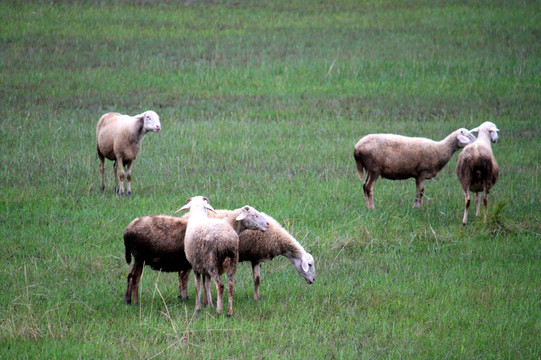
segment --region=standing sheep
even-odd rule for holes
[[[184,241],[188,219],[186,216],[181,218],[170,216],[159,215],[139,217],[133,220],[124,231],[124,241],[126,262],[130,265],[132,254],[134,258],[133,267],[128,276],[125,303],[129,304],[138,302],[138,287],[144,265],[149,265],[152,269],[167,272],[178,272],[179,280],[179,294],[182,299],[187,300],[187,284],[190,271],[192,267],[186,258],[184,246]],[[246,206],[232,211],[225,220],[235,229],[241,230],[247,227],[253,227],[254,217],[258,217],[259,212],[250,206]]]
[[[187,225],[185,239],[185,251],[186,257],[192,266],[196,279],[196,311],[201,309],[201,275],[205,276],[205,291],[206,297],[212,306],[210,291],[210,277],[214,280],[218,294],[217,301],[217,313],[222,312],[223,302],[224,285],[220,278],[223,273],[227,273],[228,283],[228,304],[227,315],[232,316],[234,278],[238,261],[239,237],[237,231],[242,231],[244,227],[266,231],[269,225],[265,218],[260,215],[251,219],[250,224],[234,229],[228,222],[223,219],[209,218],[207,214],[208,210],[214,211],[207,198],[200,196],[188,198],[187,204],[176,212],[190,209],[190,215]],[[240,221],[247,217],[244,213],[235,218]]]
[[[135,116],[124,115],[117,113],[106,113],[99,119],[96,132],[97,142],[97,152],[100,160],[101,190],[103,191],[105,187],[104,170],[104,162],[105,158],[114,161],[114,171],[116,190],[121,196],[124,195],[124,178],[126,175],[127,181],[127,195],[131,196],[131,171],[133,163],[137,156],[146,133],[150,131],[156,132],[160,131],[161,127],[159,116],[153,111],[147,111]],[[120,177],[120,187],[118,187],[118,177]]]
[[[421,207],[423,203],[424,184],[425,180],[435,177],[448,162],[457,150],[474,141],[475,137],[465,127],[455,131],[442,140],[437,142],[426,138],[408,137],[391,134],[372,134],[364,136],[355,146],[354,153],[359,179],[363,178],[363,168],[368,172],[363,186],[367,209],[374,209],[373,192],[374,184],[379,176],[392,180],[400,180],[407,179],[412,177],[416,179],[416,198],[413,207]]]
[[[469,190],[476,193],[476,209],[475,216],[479,216],[480,212],[480,191],[484,193],[483,197],[484,211],[484,221],[486,221],[486,213],[488,202],[488,195],[491,188],[496,184],[499,174],[499,168],[493,153],[491,146],[491,142],[496,143],[498,139],[498,128],[491,122],[485,122],[477,128],[470,130],[473,132],[478,132],[478,139],[464,148],[458,158],[456,170],[457,175],[465,194],[465,209],[462,222],[466,226],[470,201]]]
[[[167,272],[178,272],[179,280],[179,285],[187,283],[191,265],[186,258],[184,248],[184,240],[187,223],[187,219],[170,216],[159,215],[139,217],[133,220],[126,228],[124,232],[125,258],[129,265],[133,254],[134,264],[128,276],[125,303],[129,304],[138,302],[138,287],[144,266],[148,264],[152,269]],[[187,290],[178,288],[183,299],[187,300]],[[180,279],[184,276],[185,280]]]

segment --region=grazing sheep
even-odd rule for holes
[[[142,141],[148,131],[158,132],[161,128],[159,117],[154,111],[147,111],[135,116],[124,115],[117,113],[106,113],[98,121],[96,134],[97,138],[97,152],[100,160],[101,190],[103,191],[105,187],[104,172],[104,162],[105,158],[114,161],[114,171],[116,190],[121,196],[124,195],[124,178],[126,175],[127,183],[127,196],[131,195],[131,171],[133,162],[136,158],[141,146]],[[118,177],[120,177],[120,187],[118,187]]]
[[[309,285],[315,282],[315,271],[314,260],[311,254],[305,251],[295,238],[291,235],[273,218],[266,214],[262,213],[267,219],[270,225],[266,232],[247,230],[239,235],[239,262],[247,261],[251,262],[254,285],[254,300],[260,300],[259,287],[261,280],[261,274],[260,276],[261,263],[269,261],[275,257],[281,255],[287,257],[292,263],[300,276],[304,278]],[[211,218],[213,216],[221,218],[228,216],[232,211],[227,210],[216,210],[216,214],[210,214]],[[178,279],[184,284],[179,284],[179,288],[186,288],[188,276]]]
[[[224,285],[220,278],[223,273],[227,273],[228,283],[228,304],[227,315],[232,316],[234,277],[238,261],[239,237],[237,231],[242,231],[246,228],[266,231],[269,225],[265,217],[258,213],[249,219],[246,213],[242,213],[235,218],[239,221],[243,220],[241,225],[234,229],[226,219],[209,218],[207,214],[208,210],[214,211],[207,198],[200,196],[188,198],[187,204],[176,212],[190,209],[190,215],[187,225],[185,237],[185,251],[186,257],[192,266],[196,280],[196,311],[201,309],[201,275],[205,276],[205,293],[209,303],[212,307],[210,288],[210,277],[214,280],[218,294],[217,301],[217,313],[222,312]]]
[[[191,265],[186,258],[184,247],[184,240],[188,220],[187,217],[180,218],[171,216],[158,215],[140,217],[133,220],[124,231],[124,238],[126,262],[130,265],[132,254],[134,258],[134,264],[128,276],[125,300],[126,304],[134,303],[138,303],[138,287],[144,265],[149,265],[152,269],[167,272],[178,272],[179,280],[179,296],[184,300],[188,300],[187,285]],[[258,212],[249,205],[231,212],[225,220],[235,229],[242,230],[247,226],[254,227],[250,223]],[[239,215],[244,214],[244,218]]]
[[[486,213],[488,202],[488,195],[491,188],[496,184],[499,174],[499,168],[493,153],[491,146],[491,142],[495,143],[498,139],[498,128],[491,122],[485,122],[477,128],[470,130],[473,132],[478,132],[478,139],[474,142],[466,146],[458,157],[456,172],[465,194],[465,209],[462,223],[466,226],[470,201],[469,191],[475,192],[476,196],[476,210],[475,215],[479,217],[480,209],[480,191],[484,192],[483,198],[484,210],[484,221],[486,221]]]
[[[475,137],[464,127],[455,131],[441,141],[437,142],[429,139],[416,137],[408,137],[391,134],[372,134],[364,136],[355,146],[354,154],[359,178],[363,178],[363,168],[367,171],[367,176],[363,186],[367,208],[374,209],[373,190],[374,184],[379,176],[392,180],[398,180],[407,179],[412,177],[416,179],[416,199],[413,207],[421,207],[423,203],[424,184],[425,180],[435,177],[451,158],[458,149],[474,141]]]

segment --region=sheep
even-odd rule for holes
[[[195,311],[201,310],[201,289],[200,276],[204,275],[206,297],[212,307],[210,288],[210,277],[214,280],[218,294],[216,310],[218,314],[222,311],[223,301],[224,285],[220,278],[223,273],[227,273],[228,283],[228,300],[227,315],[232,317],[234,278],[239,256],[239,238],[238,234],[246,228],[266,231],[269,225],[265,218],[259,214],[248,219],[245,213],[242,213],[235,218],[242,221],[235,230],[226,219],[209,218],[207,214],[208,210],[214,211],[207,198],[200,196],[188,198],[187,203],[176,212],[190,209],[190,215],[187,225],[185,237],[185,251],[186,257],[192,266],[196,280],[196,300]]]
[[[138,302],[138,287],[143,268],[146,264],[153,269],[165,272],[178,272],[179,296],[184,300],[188,300],[187,283],[191,267],[186,257],[184,247],[184,241],[188,219],[187,217],[180,218],[172,216],[156,215],[135,218],[127,227],[124,232],[125,258],[129,265],[133,254],[134,264],[128,276],[125,303],[129,304]],[[230,216],[225,219],[234,228],[240,230],[247,226],[254,227],[249,222],[258,211],[247,205],[242,208],[231,211]],[[239,216],[245,214],[244,218]]]
[[[125,299],[126,304],[132,304],[132,295],[137,304],[138,285],[144,265],[149,265],[152,269],[167,272],[178,272],[178,282],[179,296],[183,301],[188,299],[187,285],[191,269],[191,265],[186,258],[184,250],[184,239],[189,216],[177,217],[162,215],[135,218],[124,231],[124,240],[126,252],[126,263],[131,264],[131,254],[135,258],[133,267],[128,277],[128,284]],[[280,255],[287,257],[293,264],[299,275],[305,279],[308,284],[315,283],[315,270],[313,257],[274,219],[266,214],[262,213],[266,218],[270,228],[265,232],[247,230],[239,233],[239,262],[246,261],[251,261],[254,286],[254,299],[259,300],[260,271],[261,263]],[[216,210],[217,217],[224,218],[237,222],[236,218],[242,209],[235,210]],[[244,211],[254,211],[250,206],[244,206]],[[205,292],[204,304],[208,302],[207,296]]]
[[[496,143],[498,139],[498,128],[491,122],[485,122],[478,127],[470,131],[474,132],[478,132],[478,139],[464,148],[458,158],[456,169],[456,173],[465,194],[465,209],[462,222],[466,226],[470,201],[469,191],[475,192],[476,196],[476,209],[475,216],[479,216],[480,212],[480,192],[483,191],[484,217],[484,221],[486,221],[486,213],[488,202],[488,195],[491,188],[496,184],[499,174],[499,168],[493,153],[491,146],[491,142]]]
[[[117,113],[106,113],[99,119],[96,132],[97,144],[97,151],[100,162],[101,190],[105,190],[104,167],[105,158],[114,161],[115,190],[120,196],[124,196],[124,178],[126,175],[127,183],[127,195],[131,196],[131,173],[133,162],[136,158],[146,133],[150,131],[156,132],[160,131],[161,127],[159,116],[153,111],[147,111],[135,116],[124,115]],[[120,178],[120,188],[119,184],[118,177]]]
[[[315,267],[314,260],[311,254],[305,251],[295,238],[291,235],[272,217],[262,212],[270,225],[266,232],[247,230],[239,235],[239,262],[249,261],[252,266],[252,271],[254,286],[254,300],[260,300],[259,287],[261,280],[260,270],[261,268],[261,263],[269,261],[275,257],[281,255],[287,257],[292,263],[300,276],[304,278],[309,285],[315,283]],[[232,211],[229,210],[216,210],[215,213],[209,215],[221,218],[228,216]],[[187,289],[188,275],[183,278],[179,277],[179,288]]]
[[[179,280],[179,285],[187,282],[191,265],[186,258],[184,248],[184,240],[187,223],[187,219],[164,215],[137,217],[126,228],[124,232],[125,258],[129,265],[133,254],[134,263],[127,280],[127,288],[125,296],[125,304],[133,303],[138,303],[138,288],[144,265],[149,265],[152,269],[167,272],[178,272]],[[179,292],[183,299],[187,300],[187,290],[179,288]],[[181,276],[186,276],[186,281],[181,281]]]
[[[425,180],[435,177],[448,162],[457,150],[474,141],[475,137],[466,128],[460,128],[449,135],[444,139],[438,142],[425,138],[403,136],[392,134],[369,134],[359,140],[354,149],[354,153],[359,179],[363,179],[363,168],[368,172],[363,187],[367,209],[374,209],[373,192],[374,185],[379,176],[392,180],[400,180],[407,179],[412,177],[416,179],[416,199],[413,206],[417,208],[422,206]]]

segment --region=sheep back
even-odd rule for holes
[[[187,220],[182,218],[161,215],[157,216],[147,216],[134,219],[127,227],[124,232],[124,238],[126,262],[131,263],[131,254],[136,260],[143,261],[153,269],[168,272],[175,272],[189,270],[191,267],[185,255],[184,239],[187,225]]]

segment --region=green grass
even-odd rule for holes
[[[541,354],[541,189],[541,115],[541,45],[538,2],[472,1],[452,2],[412,0],[398,4],[381,1],[225,1],[188,3],[120,0],[111,2],[11,1],[0,3],[0,109],[0,237],[0,358],[7,358],[435,358],[539,358]],[[316,284],[307,286],[284,257],[263,265],[262,301],[253,301],[250,265],[241,263],[236,278],[233,318],[217,315],[212,308],[194,314],[194,285],[190,282],[190,301],[177,299],[176,275],[144,269],[139,307],[122,304],[129,267],[124,261],[122,231],[137,216],[174,213],[190,195],[207,195],[216,208],[233,208],[249,204],[275,217],[315,256],[317,273]],[[413,210],[414,181],[377,181],[374,194],[376,210],[367,211],[352,155],[354,145],[365,133],[388,132],[441,139],[458,127],[472,128],[488,120],[500,127],[500,141],[492,147],[501,169],[500,180],[490,194],[487,223],[470,215],[468,226],[461,226],[464,197],[454,171],[456,155],[435,179],[426,182],[425,207]],[[112,162],[106,163],[106,191],[100,192],[94,128],[103,112],[138,113],[151,108],[160,115],[163,131],[147,135],[133,170],[133,197],[120,199],[113,193]]]

